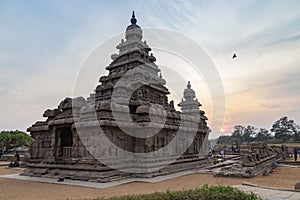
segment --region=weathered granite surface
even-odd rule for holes
[[[215,173],[215,176],[225,176],[246,177],[253,177],[266,168],[276,167],[278,161],[279,162],[282,158],[281,152],[280,148],[276,147],[268,147],[267,143],[261,142],[251,142],[253,143],[249,143],[249,146],[248,153],[244,155],[241,161],[237,163],[230,166],[223,167],[220,171]]]
[[[31,158],[27,163],[27,168],[22,175],[50,177],[61,177],[102,182],[116,180],[128,177],[151,177],[196,168],[211,163],[206,157],[201,155],[209,146],[207,138],[209,131],[206,121],[205,112],[199,109],[200,104],[189,81],[184,92],[183,98],[179,105],[182,111],[176,111],[173,101],[169,101],[167,96],[169,92],[165,86],[166,82],[159,73],[160,69],[155,63],[156,59],[152,53],[146,41],[142,41],[142,29],[136,24],[137,20],[133,14],[130,25],[126,28],[125,37],[117,46],[119,53],[111,55],[112,61],[106,68],[109,73],[99,78],[100,83],[87,99],[82,97],[72,98],[65,98],[55,109],[47,109],[44,113],[45,121],[38,121],[27,129],[35,140],[30,149]],[[161,127],[160,131],[153,136],[145,138],[138,138],[124,133],[123,128],[134,130],[137,125],[141,127],[148,125],[151,121],[152,125],[142,130],[146,132],[153,128]],[[139,153],[155,152],[169,144],[180,129],[182,136],[176,139],[177,145],[164,153],[156,154],[147,157],[129,156],[128,152]],[[149,173],[127,173],[123,171],[127,168],[138,170],[144,168],[149,169]],[[99,134],[99,127],[112,144],[109,144],[98,138]],[[174,162],[170,162],[176,156],[181,155],[182,149],[186,149],[181,157]],[[173,164],[161,169],[159,168],[169,162]],[[130,121],[126,120],[126,114],[130,113]],[[129,104],[123,104],[127,97]],[[98,147],[93,152],[93,145]],[[99,162],[99,158],[107,164]],[[117,84],[122,80],[124,84]],[[191,144],[187,141],[193,140]],[[205,142],[205,146],[201,145]]]

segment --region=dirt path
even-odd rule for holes
[[[112,196],[129,194],[140,193],[151,193],[156,191],[175,190],[185,189],[197,187],[204,184],[215,185],[235,185],[240,184],[243,182],[247,182],[265,186],[289,189],[293,189],[295,182],[300,181],[300,169],[298,168],[278,167],[271,175],[267,176],[258,175],[257,177],[251,179],[243,178],[235,178],[213,177],[212,175],[204,174],[194,174],[180,177],[157,183],[130,183],[103,189],[99,189],[62,185],[35,182],[1,178],[0,179],[0,200],[12,199],[16,199],[31,200],[44,199],[48,200],[57,199],[84,199],[95,198],[103,196],[107,197]],[[0,174],[17,173],[21,170],[13,169],[5,169],[5,167],[0,167]]]
[[[5,166],[0,166],[0,175],[10,174],[14,174],[21,173],[22,171],[22,169],[20,168],[8,168]]]

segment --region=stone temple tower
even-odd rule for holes
[[[188,81],[187,87],[184,91],[184,96],[182,100],[182,101],[177,105],[181,107],[182,113],[182,114],[191,115],[200,114],[200,118],[204,120],[207,120],[207,118],[204,111],[200,110],[200,106],[202,106],[201,104],[196,97],[195,92],[191,87],[190,81]]]
[[[125,31],[125,36],[116,47],[119,51],[111,56],[112,61],[106,68],[108,75],[101,76],[98,84],[89,97],[65,98],[57,108],[46,110],[44,114],[45,120],[36,122],[28,130],[35,140],[30,148],[31,158],[27,163],[27,168],[22,175],[48,177],[66,177],[71,179],[104,182],[133,177],[151,177],[198,168],[210,163],[205,155],[200,155],[200,150],[204,140],[208,136],[209,132],[204,111],[200,110],[200,104],[189,82],[184,92],[183,99],[179,104],[183,112],[175,110],[174,101],[169,101],[168,97],[169,91],[164,80],[159,73],[161,71],[156,64],[156,60],[148,44],[143,38],[142,28],[138,24],[134,12]],[[144,137],[137,137],[158,128],[159,128],[155,135]],[[134,132],[139,135],[130,135],[127,131]]]

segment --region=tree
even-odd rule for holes
[[[260,128],[255,138],[255,141],[267,141],[271,139],[272,139],[272,137],[268,130],[264,128]]]
[[[0,146],[1,150],[5,145],[7,149],[9,149],[18,146],[28,146],[33,142],[33,138],[29,135],[24,132],[17,130],[13,131],[1,131],[0,134]]]
[[[294,134],[292,138],[293,138],[294,141],[300,141],[300,133],[298,130],[298,132]]]
[[[291,139],[293,135],[297,133],[297,129],[296,125],[293,120],[290,120],[286,117],[282,117],[278,120],[272,125],[271,132],[275,133],[275,138],[279,140],[286,141],[290,140]]]
[[[232,137],[230,136],[224,135],[226,136],[219,136],[218,141],[217,139],[217,144],[231,144],[232,142]]]
[[[298,141],[296,142],[300,141],[300,126],[298,125],[296,125],[296,132],[292,137],[293,141]]]
[[[232,138],[239,142],[250,142],[254,140],[254,137],[256,133],[256,128],[252,126],[248,125],[249,126],[245,127],[241,125],[238,125],[234,126],[234,131],[232,133]]]
[[[235,126],[234,127],[234,131],[232,133],[232,138],[233,138],[239,142],[243,141],[242,140],[242,137],[244,133],[245,127],[241,125],[237,125]]]
[[[293,140],[296,141],[300,141],[300,126],[298,125],[296,125],[296,132],[292,137]]]
[[[255,127],[248,125],[244,130],[244,131],[242,135],[243,141],[248,142],[252,142],[254,139],[254,137],[256,133],[255,131],[256,129]]]

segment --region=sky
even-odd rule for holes
[[[287,116],[300,124],[300,78],[300,1],[257,1],[251,0],[245,1],[137,1],[130,0],[120,1],[57,1],[18,1],[0,0],[0,130],[25,130],[37,120],[43,120],[42,113],[49,108],[55,108],[64,98],[73,96],[74,85],[81,66],[90,54],[100,45],[112,37],[123,33],[129,24],[132,10],[135,10],[138,23],[142,28],[155,27],[175,31],[191,39],[201,46],[214,64],[222,80],[226,99],[224,124],[220,131],[225,134],[231,132],[234,125],[252,125],[258,128],[271,128],[273,122],[283,116]],[[198,83],[193,85],[197,95],[208,118],[212,118],[211,100]],[[174,77],[170,76],[166,72],[161,71],[168,84],[174,83]],[[159,60],[164,60],[163,54],[153,52],[157,57],[157,64],[160,64]],[[95,72],[98,78],[103,71]],[[232,59],[233,52],[237,54],[237,58]],[[145,38],[151,47],[151,40]],[[180,94],[176,102],[182,98]],[[180,86],[181,91],[185,86]],[[95,88],[90,88],[91,93]]]

